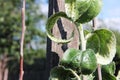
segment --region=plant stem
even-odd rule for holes
[[[72,69],[68,69],[74,74],[75,77],[76,75],[77,80],[80,80],[80,78]]]
[[[86,41],[84,35],[84,31],[82,26],[81,23],[78,27],[80,35],[81,45],[81,50],[84,51],[86,50]],[[87,79],[86,76],[82,75],[83,77],[82,76],[83,80],[85,80]]]
[[[102,80],[102,75],[101,70],[101,66],[102,65],[98,64],[98,76],[99,80]]]
[[[78,27],[80,34],[81,45],[81,49],[82,51],[86,50],[86,40],[85,40],[83,28],[81,24],[80,23],[80,27],[79,25]]]
[[[20,43],[20,69],[19,80],[23,80],[23,76],[24,72],[23,67],[23,51],[24,39],[26,27],[25,24],[25,5],[26,1],[24,0],[22,2],[22,7],[21,11],[22,17],[22,31]]]

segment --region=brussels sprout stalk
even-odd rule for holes
[[[78,27],[79,31],[79,34],[81,42],[81,50],[84,51],[86,50],[86,41],[84,35],[84,34],[83,30],[84,32],[83,27],[81,23]],[[86,78],[83,74],[83,79],[81,80],[86,80]]]
[[[82,24],[81,23],[78,27],[80,34],[79,34],[81,42],[81,50],[84,51],[86,50],[86,41],[84,35]]]

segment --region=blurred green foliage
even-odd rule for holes
[[[11,58],[9,59],[15,60],[19,60],[20,42],[21,33],[22,29],[21,24],[21,0],[0,0],[0,59],[2,59],[2,55],[7,55],[8,59]],[[35,5],[35,0],[26,0],[26,31],[25,35],[24,50],[24,58],[25,62],[30,63],[32,63],[35,57],[36,58],[45,57],[45,39],[46,37],[45,32],[40,29],[36,27],[36,23],[37,23],[42,20],[45,20],[46,18],[44,14],[40,12],[39,7],[36,3]],[[39,47],[38,47],[35,45],[39,45]],[[39,26],[41,26],[40,24]],[[36,38],[37,36],[37,40]],[[34,47],[35,46],[35,49]]]

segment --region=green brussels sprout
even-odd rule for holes
[[[81,73],[85,75],[86,75],[90,74],[96,70],[97,66],[97,61],[94,51],[92,49],[88,49],[84,51],[83,51],[81,59],[80,67],[81,69]]]

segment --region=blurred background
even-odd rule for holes
[[[26,22],[27,30],[25,36],[24,55],[24,72],[25,70],[24,76],[24,80],[44,80],[45,71],[46,59],[46,41],[45,26],[48,14],[48,1],[46,0],[26,0]],[[19,74],[19,52],[20,44],[19,46],[20,41],[21,31],[21,11],[20,13],[21,4],[20,0],[0,0],[0,80],[18,80]],[[117,68],[115,75],[117,75],[117,73],[120,68],[119,65],[120,67],[120,4],[119,6],[120,0],[103,0],[103,7],[101,13],[97,16],[96,21],[96,23],[97,27],[101,28],[102,27],[111,29],[115,34],[117,39],[117,53],[115,59],[114,57],[114,61],[116,62],[116,70]],[[91,26],[90,22],[85,25],[87,26]]]

